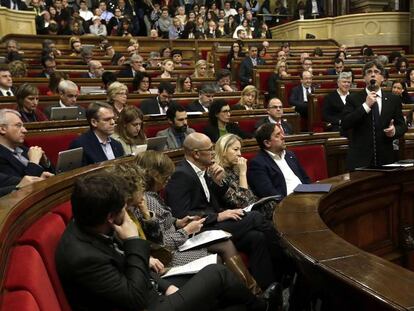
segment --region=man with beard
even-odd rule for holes
[[[157,136],[166,136],[167,138],[165,150],[182,148],[183,143],[188,134],[195,132],[194,129],[188,127],[187,122],[187,113],[185,109],[180,105],[171,105],[167,111],[166,116],[171,126],[168,128],[157,133]]]
[[[170,82],[160,82],[158,89],[158,97],[149,99],[142,101],[140,108],[144,115],[153,114],[165,114],[169,107],[175,103],[171,99],[172,95],[174,94],[175,88]]]

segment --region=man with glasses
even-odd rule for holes
[[[59,103],[48,106],[44,111],[49,120],[51,117],[51,113],[52,107],[72,107],[76,106],[78,109],[78,119],[85,119],[85,109],[77,104],[77,98],[79,93],[78,86],[73,82],[69,80],[62,80],[58,86],[59,97],[60,97]]]
[[[190,112],[208,112],[210,106],[214,99],[214,97],[215,89],[213,85],[208,83],[203,83],[200,87],[198,91],[199,95],[199,98],[195,100],[190,104],[187,107],[187,111]]]
[[[90,104],[86,112],[86,117],[90,126],[90,130],[80,136],[71,143],[69,149],[73,149],[83,147],[83,165],[87,165],[115,159],[124,155],[124,151],[120,142],[110,137],[114,133],[115,123],[115,115],[112,106],[104,102],[95,102]]]
[[[196,131],[193,129],[188,127],[187,120],[188,119],[186,110],[180,105],[171,105],[167,111],[166,116],[170,125],[168,128],[158,132],[155,136],[166,136],[167,138],[165,150],[182,148],[183,143],[186,137],[190,134]]]
[[[395,161],[397,157],[393,149],[393,140],[402,137],[407,130],[407,127],[403,117],[401,99],[397,96],[382,90],[381,85],[384,79],[384,69],[382,65],[376,61],[372,61],[365,64],[363,70],[366,87],[363,91],[349,95],[347,98],[341,121],[342,130],[349,133],[350,140],[347,158],[347,163],[348,169],[352,170],[359,167],[372,166],[378,166],[391,163]]]
[[[105,71],[103,66],[101,62],[96,60],[91,60],[88,65],[88,72],[83,75],[82,74],[82,78],[88,78],[97,79],[101,79],[102,77],[103,72]]]
[[[298,85],[292,88],[291,93],[289,97],[289,103],[295,107],[295,111],[299,113],[302,117],[306,118],[308,114],[308,96],[314,92],[314,87],[312,87],[313,76],[311,72],[306,70],[300,73],[301,80],[301,84]]]
[[[326,95],[323,102],[323,121],[327,122],[329,126],[327,126],[330,131],[340,131],[342,113],[344,109],[347,97],[350,93],[349,91],[351,87],[352,81],[352,72],[341,72],[338,77],[337,82],[338,86],[337,90]]]
[[[137,54],[133,54],[130,58],[130,65],[125,69],[120,71],[118,75],[119,78],[134,78],[137,73],[137,72],[141,72],[145,71],[143,64],[144,61],[142,56]]]
[[[158,88],[158,96],[155,98],[145,100],[141,103],[140,108],[144,115],[153,114],[161,114],[165,115],[170,105],[175,104],[175,102],[171,101],[172,96],[175,90],[174,86],[168,82],[161,82]]]
[[[26,175],[33,176],[38,176],[44,178],[52,176],[53,168],[50,163],[41,147],[35,146],[28,148],[23,145],[25,136],[27,132],[25,128],[19,112],[9,109],[0,109],[0,172],[10,176],[13,176],[21,178]]]
[[[292,128],[288,122],[284,119],[282,118],[283,116],[283,105],[279,98],[275,98],[277,97],[273,98],[269,101],[268,106],[266,110],[268,115],[257,122],[255,126],[255,129],[259,128],[262,125],[268,123],[276,124],[281,130],[284,135],[289,135],[293,134],[293,132]]]

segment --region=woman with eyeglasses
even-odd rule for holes
[[[134,92],[138,94],[150,94],[149,90],[151,85],[151,77],[145,72],[137,72],[134,78],[132,83]]]
[[[38,109],[39,97],[39,90],[34,86],[28,83],[25,83],[20,86],[16,92],[17,108],[18,111],[21,115],[22,121],[25,123],[30,122],[34,122],[47,121],[48,119],[44,113]]]
[[[111,136],[121,143],[123,148],[126,155],[137,154],[140,148],[139,146],[146,144],[146,137],[144,129],[144,118],[143,114],[140,109],[136,107],[131,105],[124,108],[120,113],[117,120],[117,125],[115,129],[115,133]]]
[[[110,85],[107,90],[107,98],[108,102],[112,107],[113,105],[115,116],[116,114],[117,117],[127,104],[127,101],[128,89],[126,85],[117,81],[110,84]]]
[[[210,138],[212,142],[215,142],[222,136],[229,133],[235,134],[239,136],[244,139],[253,137],[252,135],[241,130],[237,124],[230,122],[231,112],[230,107],[225,100],[220,99],[215,101],[210,105],[209,112],[209,125],[204,129],[204,133]]]

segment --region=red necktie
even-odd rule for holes
[[[279,128],[281,133],[284,135],[285,134],[283,128],[281,124],[281,122],[277,122],[276,124]]]

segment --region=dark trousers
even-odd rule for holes
[[[213,229],[221,229],[229,232],[233,235],[232,239],[235,245],[238,250],[246,253],[249,257],[249,266],[252,274],[262,289],[265,289],[276,280],[276,264],[281,256],[282,251],[279,242],[279,237],[276,231],[270,222],[266,220],[259,212],[254,211],[247,213],[240,221],[228,220],[214,224]]]
[[[167,296],[160,296],[158,300],[149,306],[148,311],[183,311],[194,310],[201,311],[222,310],[231,311],[251,310],[253,311],[266,310],[266,304],[262,301],[258,299],[224,266],[218,264],[216,265],[209,265],[196,274],[174,294]]]

